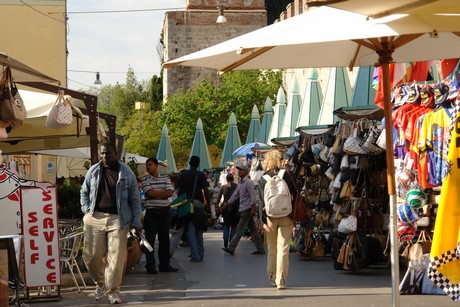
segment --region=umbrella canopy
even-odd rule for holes
[[[202,171],[206,169],[212,169],[212,164],[204,132],[202,122],[200,117],[197,121],[195,134],[190,155],[190,157],[194,156],[198,156],[200,159],[200,164],[198,169]]]
[[[268,138],[269,144],[271,139],[279,137],[281,132],[282,124],[284,119],[286,108],[286,99],[284,91],[282,87],[280,87],[277,94],[277,102],[275,106],[273,118]]]
[[[356,12],[347,11],[326,6],[310,10],[302,14],[252,32],[166,63],[165,68],[178,64],[213,68],[222,73],[235,69],[266,69],[320,67],[338,67],[371,66],[377,63],[382,67],[382,77],[385,122],[391,122],[391,104],[390,63],[395,62],[400,63],[455,58],[460,58],[460,8],[455,0],[422,1],[398,0],[372,1],[360,0],[352,0],[333,4]],[[390,203],[390,232],[392,256],[392,301],[394,306],[398,305],[399,266],[396,246],[397,242],[396,223],[396,189],[394,169],[394,153],[390,147],[393,142],[392,125],[385,125],[387,146],[386,154],[388,191]],[[448,286],[456,287],[454,293],[458,292],[458,279]],[[298,29],[314,29],[314,31],[305,31],[302,35],[298,35]],[[387,20],[378,19],[387,16]],[[452,288],[445,286],[446,291]],[[391,15],[396,13],[404,15]]]
[[[177,172],[177,169],[174,156],[172,150],[168,133],[169,132],[166,123],[162,128],[162,133],[156,157],[159,161],[167,161],[168,166],[165,173]]]
[[[321,107],[321,104],[323,100],[323,96],[320,84],[318,78],[318,70],[314,68],[315,69],[310,69],[307,84],[305,91],[304,98],[302,102],[301,109],[297,125],[297,127],[308,126],[316,124],[318,120]]]
[[[280,135],[278,136],[285,137],[290,137],[295,136],[295,129],[297,128],[297,124],[300,111],[301,102],[302,100],[299,91],[299,85],[297,79],[294,77],[291,84],[288,96],[287,108],[284,117]]]
[[[268,138],[273,119],[273,107],[271,99],[268,96],[264,105],[264,111],[261,126],[260,125],[259,140],[261,142],[266,143],[270,140]]]
[[[374,102],[376,94],[376,90],[372,87],[373,79],[374,67],[359,67],[355,83],[352,94],[351,102],[351,106],[361,106],[368,105]]]
[[[60,82],[59,80],[52,78],[17,60],[7,54],[3,52],[0,52],[0,63],[3,67],[8,66],[11,68],[11,73],[13,77],[16,82],[40,82],[55,83],[59,84]]]
[[[220,165],[222,167],[226,166],[228,162],[233,161],[232,155],[235,150],[241,147],[241,142],[239,134],[237,127],[236,115],[232,112],[230,116],[229,122],[230,122],[222,155]]]
[[[246,144],[255,142],[259,139],[260,125],[259,117],[259,113],[258,109],[256,105],[254,105],[252,110],[250,123],[246,140]]]
[[[253,148],[264,147],[269,147],[270,145],[264,143],[258,142],[252,142],[254,143],[249,143],[242,146],[237,149],[233,152],[233,156],[236,157],[246,157],[247,154],[252,154],[253,152]]]
[[[333,68],[331,69],[324,97],[317,124],[322,125],[332,124],[338,121],[338,117],[333,115],[333,111],[341,107],[345,107],[349,105],[351,94],[351,87],[347,72],[346,73],[345,68],[339,67],[337,68]]]

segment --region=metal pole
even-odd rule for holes
[[[387,149],[386,150],[387,179],[390,211],[390,223],[389,228],[390,232],[391,252],[390,261],[391,259],[392,289],[392,307],[400,307],[399,292],[399,264],[397,232],[396,214],[397,208],[396,197],[394,160],[393,143],[393,132],[392,115],[390,79],[390,72],[389,65],[392,61],[392,56],[393,50],[388,48],[388,44],[386,40],[382,38],[382,50],[376,51],[379,55],[379,62],[382,68],[383,85],[384,107],[385,122],[386,142]]]

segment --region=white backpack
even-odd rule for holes
[[[271,177],[267,174],[262,177],[267,181],[264,188],[264,193],[265,211],[268,217],[278,218],[288,216],[292,212],[291,195],[287,184],[283,178],[285,170],[281,170],[279,173]]]

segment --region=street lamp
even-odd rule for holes
[[[147,105],[149,105],[145,102],[135,102],[135,109],[139,111],[139,130],[142,129],[142,111],[147,109]]]

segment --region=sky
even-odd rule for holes
[[[157,52],[157,46],[161,34],[165,12],[185,9],[186,0],[106,0],[102,1],[86,0],[67,0],[68,24],[67,36],[68,60],[68,88],[78,90],[93,86],[96,78],[96,72],[100,72],[100,79],[104,85],[125,84],[128,67],[132,67],[138,80],[150,79],[154,74],[158,75],[160,71],[160,58]],[[112,12],[114,11],[136,11],[134,12]],[[94,13],[104,11],[108,13]]]

